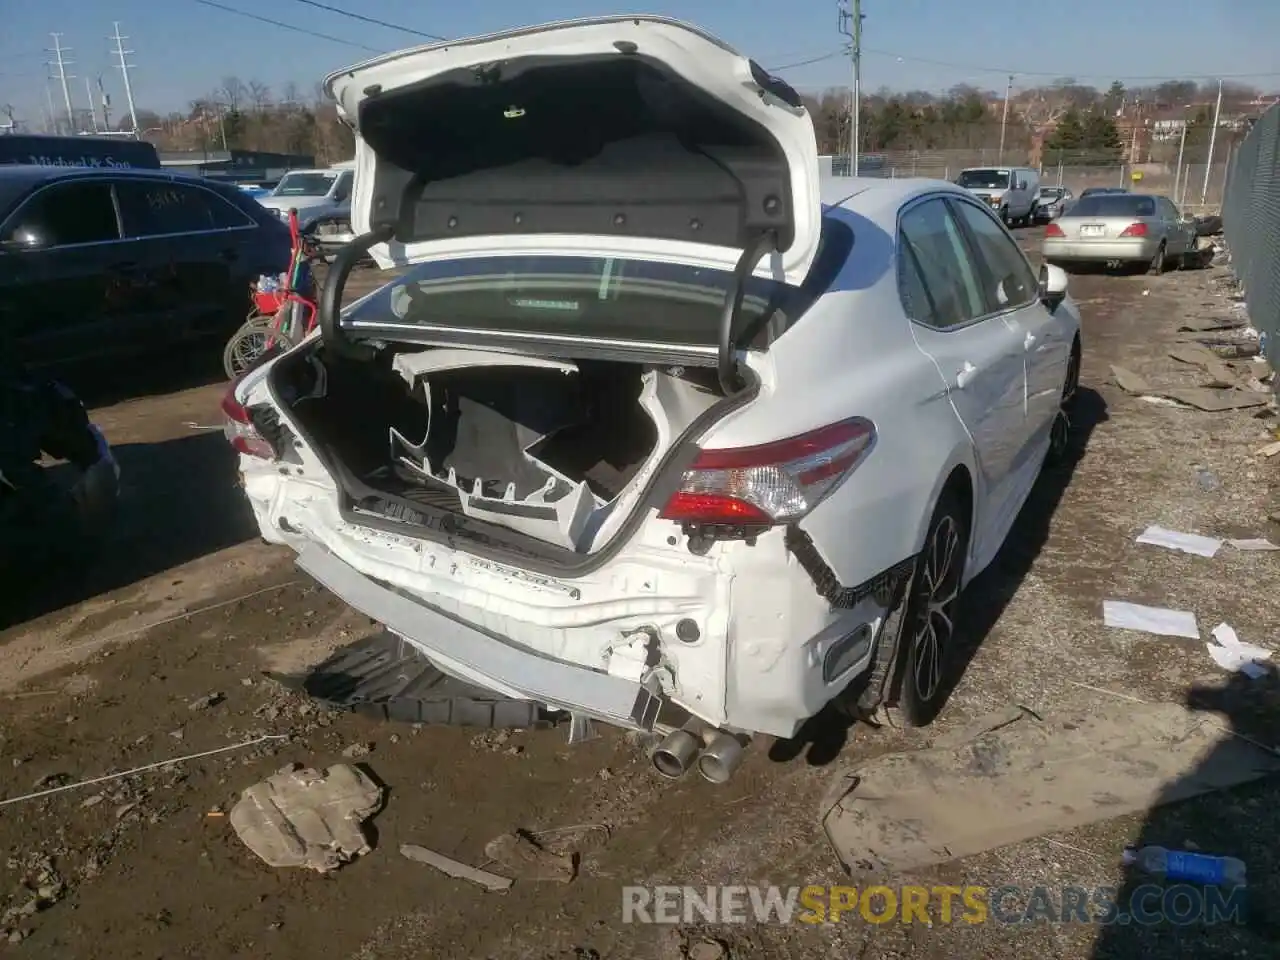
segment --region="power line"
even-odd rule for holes
[[[424,32],[405,26],[359,14],[313,0],[294,0],[296,2],[358,21],[437,41],[445,41],[449,38]]]
[[[833,59],[846,57],[848,53],[847,47],[805,59],[766,68],[772,73],[776,73]]]
[[[199,4],[287,30],[374,53],[384,53],[384,51],[359,43],[258,15],[210,0],[193,0]]]

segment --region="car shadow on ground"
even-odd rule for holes
[[[238,482],[235,458],[221,433],[206,432],[154,443],[123,444],[112,448],[121,469],[120,496],[111,531],[82,570],[58,570],[37,575],[21,589],[6,589],[0,616],[0,630],[132,583],[257,536],[257,526]],[[49,467],[58,483],[67,487],[73,480],[73,467],[60,464]]]
[[[1095,390],[1079,387],[1072,417],[1071,444],[1062,460],[1043,470],[995,559],[966,589],[961,598],[954,645],[948,653],[944,677],[945,699],[949,699],[980,647],[1015,594],[1048,539],[1051,521],[1086,449],[1094,429],[1108,418],[1105,400]],[[825,766],[838,758],[850,739],[854,721],[830,705],[806,723],[793,739],[775,741],[768,754],[776,762],[786,763],[803,756],[810,766]]]
[[[114,370],[83,367],[47,371],[48,375],[68,386],[89,409],[100,408],[131,400],[162,396],[227,380],[222,367],[221,355],[224,343],[236,331],[228,328],[225,340],[203,339],[180,345],[170,352],[152,359],[144,358],[124,362]]]
[[[1091,954],[1092,960],[1128,960],[1135,957],[1198,957],[1280,956],[1280,840],[1280,777],[1150,808],[1132,842],[1135,847],[1158,846],[1174,851],[1189,850],[1244,861],[1248,886],[1189,883],[1180,878],[1146,875],[1137,865],[1126,867],[1116,890],[1102,890],[1096,901],[1115,905],[1109,910],[1095,910],[1093,918],[1102,925]],[[1175,800],[1182,784],[1212,780],[1218,754],[1233,737],[1271,748],[1280,733],[1280,677],[1273,668],[1255,681],[1233,672],[1226,683],[1190,688],[1184,704],[1203,713],[1224,731],[1223,745],[1208,752],[1188,775],[1165,785],[1161,795]]]

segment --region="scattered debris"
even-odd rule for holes
[[[366,756],[372,752],[374,744],[361,742],[349,745],[342,752],[343,756],[349,759],[354,759]]]
[[[308,867],[324,874],[371,850],[361,823],[373,815],[381,805],[384,791],[365,774],[351,765],[338,764],[321,771],[293,764],[245,790],[230,813],[230,823],[242,841],[267,864],[278,867]]]
[[[1232,547],[1238,550],[1260,552],[1280,551],[1280,546],[1264,538],[1247,538],[1245,539],[1229,539],[1225,542]]]
[[[1194,613],[1166,608],[1148,606],[1121,601],[1105,600],[1103,604],[1104,624],[1109,627],[1134,630],[1158,635],[1201,639]]]
[[[1196,466],[1196,481],[1198,486],[1205,492],[1214,492],[1221,489],[1222,484],[1218,477],[1206,468],[1202,466]]]
[[[1209,412],[1218,412],[1267,405],[1268,397],[1255,391],[1246,391],[1231,387],[1224,389],[1201,387],[1176,388],[1161,390],[1153,387],[1137,374],[1120,366],[1112,365],[1111,369],[1117,384],[1127,393],[1146,400],[1150,397],[1174,402],[1181,405]]]
[[[491,892],[505,892],[513,885],[512,879],[470,866],[423,847],[411,844],[401,844],[400,849],[401,854],[408,859],[432,866],[451,877],[466,880],[483,887]]]
[[[203,710],[221,703],[225,698],[223,694],[216,692],[198,698],[190,702],[188,706],[191,711],[196,711]]]
[[[542,847],[526,832],[518,831],[501,835],[486,843],[485,853],[491,860],[500,864],[518,879],[536,881],[571,882],[576,874],[575,856],[554,853]]]
[[[1255,451],[1253,455],[1269,458],[1280,454],[1280,441],[1276,441],[1265,446]]]
[[[1169,352],[1169,356],[1178,361],[1200,367],[1209,375],[1214,384],[1228,389],[1237,382],[1233,371],[1211,350],[1202,345],[1186,343],[1179,345]]]
[[[1199,535],[1175,531],[1156,525],[1148,527],[1135,541],[1140,544],[1152,545],[1207,558],[1214,557],[1223,544],[1222,540]]]
[[[727,960],[729,955],[727,949],[723,943],[717,940],[702,940],[689,946],[687,953],[688,960]]]
[[[1272,668],[1263,663],[1271,659],[1271,651],[1240,641],[1234,629],[1225,623],[1220,623],[1212,632],[1212,636],[1218,642],[1206,644],[1208,652],[1217,665],[1228,671],[1239,672],[1252,679],[1258,679],[1272,672]]]

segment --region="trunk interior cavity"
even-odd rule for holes
[[[411,508],[427,506],[494,523],[575,552],[589,552],[622,523],[659,460],[696,417],[719,401],[713,371],[597,361],[561,361],[464,349],[402,349],[391,346],[369,362],[325,360],[323,351],[303,351],[277,366],[276,391],[300,426],[362,487]],[[359,505],[361,490],[349,490]]]

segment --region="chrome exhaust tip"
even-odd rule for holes
[[[740,765],[745,756],[746,739],[722,731],[715,734],[707,747],[697,759],[698,772],[709,782],[719,784],[728,782]]]
[[[668,779],[678,779],[686,773],[694,762],[703,746],[702,741],[692,733],[684,729],[678,729],[667,735],[654,751],[651,758],[657,772]]]

